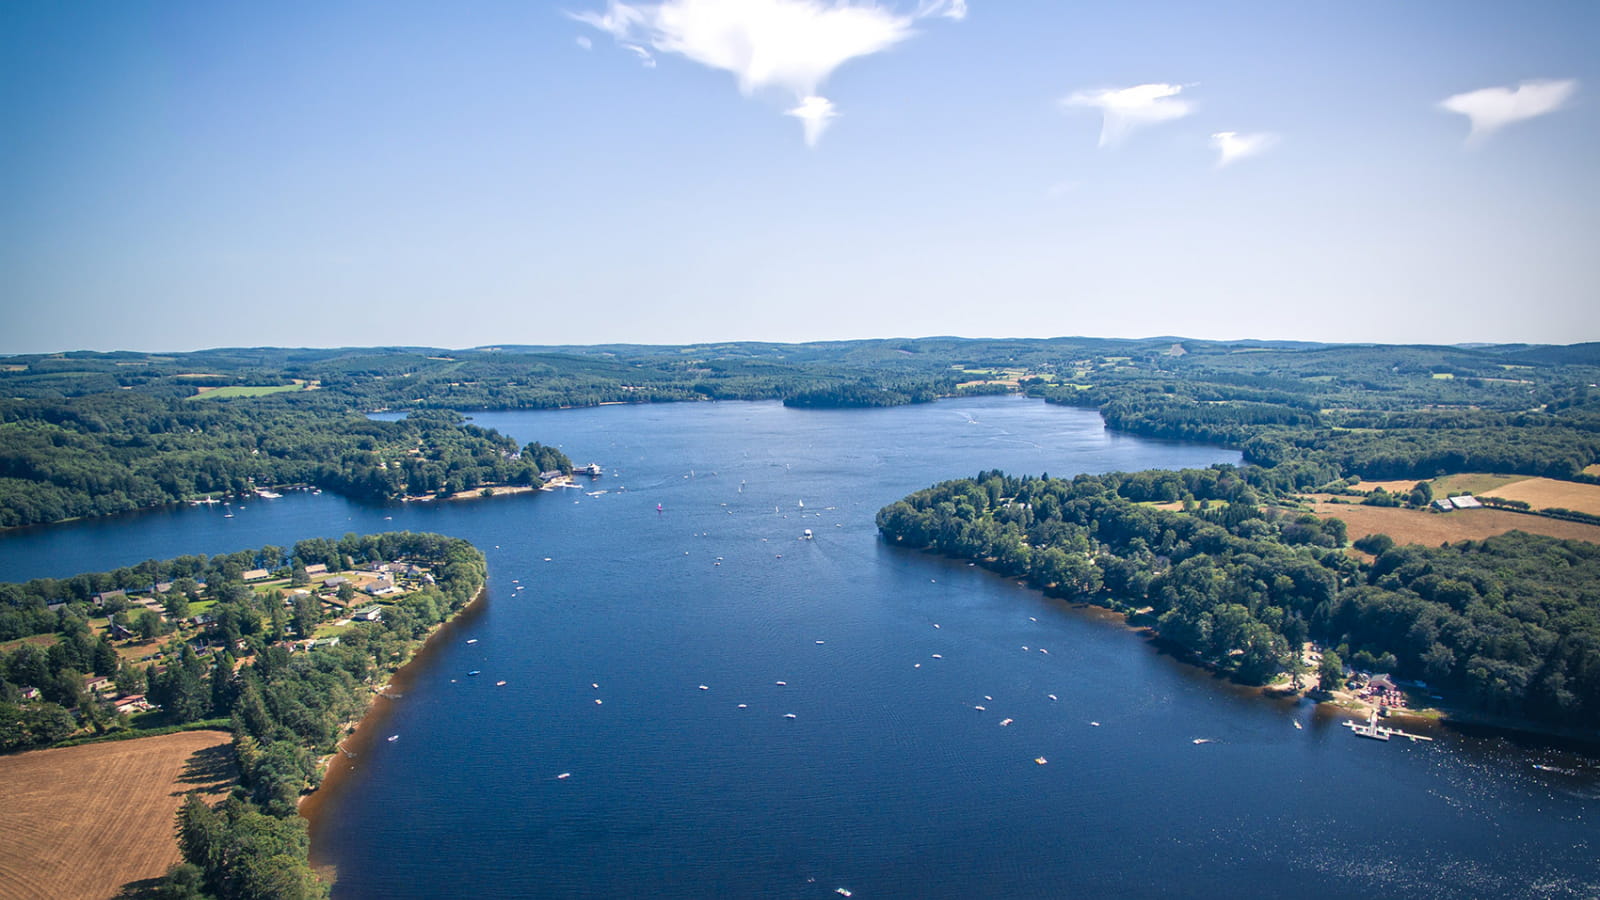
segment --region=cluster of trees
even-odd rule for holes
[[[869,382],[854,382],[824,386],[798,391],[783,398],[784,406],[796,408],[868,408],[904,405],[914,403],[930,402],[954,390],[955,382],[953,377],[941,383],[933,382],[898,384],[891,387]]]
[[[131,571],[179,577],[171,594],[211,599],[210,623],[195,635],[215,650],[202,655],[186,642],[160,666],[123,663],[105,636],[93,636],[75,606],[61,612],[65,625],[47,649],[28,643],[0,655],[0,711],[13,706],[27,713],[0,726],[0,751],[48,745],[86,727],[101,733],[122,726],[113,709],[84,692],[87,673],[111,677],[121,693],[145,692],[167,724],[178,725],[209,719],[234,720],[237,729],[270,750],[278,741],[304,747],[327,747],[340,725],[364,707],[363,683],[377,672],[391,670],[409,656],[416,639],[467,603],[486,578],[483,556],[466,542],[437,535],[402,533],[306,539],[288,550],[276,546],[211,557],[199,555],[142,564]],[[431,566],[436,583],[386,608],[383,622],[363,623],[345,635],[339,646],[293,656],[279,643],[291,634],[308,636],[322,619],[320,603],[308,595],[289,607],[280,591],[258,593],[239,581],[244,568],[262,567],[304,573],[304,567],[321,563],[337,570],[373,561],[407,559]],[[256,801],[298,796],[310,772],[306,769],[286,787],[276,777],[253,780],[263,787]],[[41,597],[42,580],[22,585],[0,585],[0,595]],[[232,650],[242,638],[256,661],[235,673],[237,658]],[[116,584],[118,572],[75,576],[75,583]],[[31,687],[41,691],[38,700],[23,703],[22,690]],[[287,751],[280,747],[266,758],[279,761]],[[202,590],[193,575],[207,578]]]
[[[451,493],[489,484],[537,484],[539,472],[571,467],[560,451],[534,444],[536,458],[528,458],[509,437],[465,423],[459,413],[426,410],[398,421],[375,421],[348,408],[347,403],[323,390],[292,395],[195,402],[120,392],[68,398],[0,400],[0,528],[146,508],[212,494],[239,494],[260,486],[310,484],[363,500],[381,501],[409,494]]]
[[[1347,537],[1341,520],[1283,513],[1260,505],[1260,493],[1237,471],[1219,466],[1210,470],[1082,476],[1069,480],[986,473],[922,490],[879,511],[878,525],[885,537],[907,545],[978,562],[1009,577],[1021,577],[1050,594],[1090,601],[1142,616],[1164,640],[1249,683],[1262,683],[1284,672],[1298,673],[1300,643],[1315,636],[1356,665],[1426,680],[1437,688],[1454,689],[1483,711],[1592,729],[1600,727],[1600,547],[1521,533],[1432,549],[1367,543],[1380,556],[1368,566],[1341,552]],[[1181,490],[1182,512],[1142,505]]]

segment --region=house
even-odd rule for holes
[[[115,708],[117,713],[122,714],[145,711],[153,708],[144,695],[136,694],[116,700]]]
[[[47,603],[47,611],[53,613],[57,612],[67,606],[67,602],[59,600]]]
[[[107,689],[113,685],[113,679],[106,676],[91,676],[86,679],[84,686],[86,690],[94,693],[98,693]]]
[[[305,645],[307,650],[313,650],[319,648],[336,646],[340,643],[340,639],[337,635],[332,637],[307,641]]]
[[[1473,496],[1467,495],[1449,497],[1449,501],[1455,509],[1464,509],[1481,508],[1482,504]]]
[[[373,596],[380,596],[395,593],[400,590],[387,578],[379,578],[362,588],[363,592]]]
[[[101,592],[93,595],[92,600],[96,606],[104,606],[107,601],[116,598],[126,598],[126,591],[121,589],[111,591]]]
[[[113,622],[109,628],[110,637],[114,640],[126,640],[134,637],[134,632],[127,627],[119,623]]]
[[[173,587],[173,582],[169,581],[157,582],[153,587],[153,592],[157,594],[164,594],[170,592]]]
[[[323,586],[331,588],[337,588],[342,585],[350,583],[350,579],[342,576],[336,576],[324,579]]]
[[[326,575],[328,571],[326,564],[318,564],[310,565],[305,567],[305,573],[309,576],[313,576]]]
[[[1456,509],[1449,499],[1435,499],[1431,505],[1435,511],[1442,511],[1447,512]]]
[[[381,620],[383,608],[375,605],[356,612],[351,615],[351,619],[372,622]]]
[[[272,576],[267,569],[252,569],[244,571],[241,575],[242,581],[249,582],[266,580]]]
[[[40,690],[35,687],[26,687],[21,690],[21,696],[23,700],[38,700],[41,695]]]

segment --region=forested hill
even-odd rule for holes
[[[1368,565],[1345,554],[1343,522],[1264,510],[1258,490],[1237,469],[1216,469],[1082,476],[1070,480],[1006,476],[995,471],[937,485],[883,508],[876,519],[883,535],[896,543],[977,562],[1008,577],[1020,577],[1051,594],[1136,613],[1168,641],[1249,683],[1263,683],[1298,664],[1292,648],[1316,637],[1358,667],[1422,679],[1483,711],[1600,733],[1600,546],[1518,533],[1432,548],[1370,546],[1380,554]],[[1193,499],[1188,511],[1160,510],[1144,502],[1174,493]]]
[[[738,342],[676,346],[504,347],[457,351],[421,348],[227,349],[171,354],[73,352],[0,358],[0,527],[111,513],[258,486],[304,482],[368,500],[469,490],[488,483],[530,484],[538,473],[571,465],[547,447],[518,448],[503,436],[465,424],[459,412],[484,409],[539,409],[621,402],[780,399],[795,408],[882,406],[974,393],[1023,392],[1054,402],[1097,408],[1112,428],[1149,436],[1215,442],[1239,447],[1284,488],[1309,488],[1347,477],[1406,478],[1479,470],[1595,481],[1584,469],[1600,461],[1600,345],[1433,347],[1246,341],[924,338],[790,344]],[[378,409],[409,413],[402,422],[367,421]]]

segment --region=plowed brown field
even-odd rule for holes
[[[236,778],[227,732],[196,731],[117,742],[35,751],[0,759],[0,899],[104,900],[115,896],[128,884],[158,877],[181,859],[174,834],[176,813],[186,792],[201,789],[214,801],[224,795]]]

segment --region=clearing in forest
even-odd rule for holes
[[[201,790],[212,803],[224,796],[236,780],[228,732],[194,731],[137,739],[27,752],[0,760],[0,869],[0,900],[107,900],[132,883],[160,877],[181,858],[174,833],[177,812],[187,791]]]

